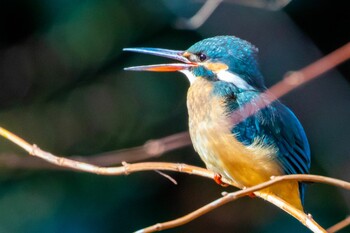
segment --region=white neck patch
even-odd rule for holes
[[[226,70],[222,70],[217,73],[217,78],[223,81],[228,82],[229,82],[240,88],[245,90],[250,89],[252,89],[252,87],[243,79],[236,74],[230,72]]]
[[[247,82],[237,75],[226,70],[222,70],[217,73],[217,78],[221,80],[222,81],[229,82],[240,88],[245,90],[252,89],[252,88]],[[192,72],[188,70],[180,70],[181,73],[185,74],[191,85],[196,79],[196,78]]]

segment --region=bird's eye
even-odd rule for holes
[[[207,57],[204,53],[201,53],[197,54],[198,57],[201,62],[205,61],[207,58]]]

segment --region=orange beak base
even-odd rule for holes
[[[189,69],[191,67],[197,66],[197,64],[190,61],[185,57],[183,56],[184,52],[185,51],[172,50],[153,48],[126,48],[122,51],[126,51],[142,53],[159,56],[168,58],[176,60],[183,62],[184,63],[180,63],[160,64],[154,65],[136,66],[132,67],[124,68],[124,70],[135,71],[143,71],[164,72],[171,72],[185,70]]]

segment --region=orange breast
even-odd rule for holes
[[[219,97],[212,94],[213,87],[213,83],[201,78],[196,78],[189,89],[187,97],[187,103],[189,118],[189,128],[191,137],[194,147],[206,165],[208,169],[213,171],[244,186],[251,186],[269,180],[271,176],[283,175],[283,172],[275,159],[276,151],[273,147],[264,147],[262,143],[255,141],[251,146],[245,146],[235,138],[231,131],[233,126],[230,122],[225,111],[224,100]],[[299,208],[301,207],[297,182],[287,182],[272,187],[264,191],[268,192],[272,192],[284,199],[290,202]],[[291,190],[296,190],[293,195]]]

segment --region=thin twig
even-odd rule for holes
[[[214,178],[214,173],[203,168],[182,164],[158,162],[148,162],[129,164],[125,162],[120,167],[101,167],[61,157],[56,156],[48,152],[41,150],[38,146],[30,144],[21,138],[7,130],[0,127],[0,135],[14,143],[32,155],[40,158],[50,163],[60,166],[86,172],[104,175],[125,175],[136,172],[154,170],[163,170],[174,171],[196,175],[212,179]],[[301,211],[295,208],[277,197],[273,195],[269,195],[255,191],[262,189],[275,183],[287,180],[310,181],[330,184],[350,190],[350,183],[344,181],[326,177],[313,175],[289,175],[287,176],[272,177],[272,180],[266,182],[256,186],[247,189],[250,193],[255,192],[255,194],[261,198],[270,202],[293,216],[310,229],[315,232],[325,232],[325,230],[321,227],[311,218]],[[228,180],[223,180],[223,181],[236,187],[243,188],[243,187]]]
[[[286,94],[297,87],[318,77],[324,73],[332,69],[350,58],[350,42],[335,50],[322,58],[298,71],[293,72],[289,72],[289,74],[280,82],[269,88],[268,92],[275,96],[276,99]]]
[[[237,124],[243,121],[250,116],[254,115],[256,113],[261,109],[267,106],[272,102],[285,95],[291,91],[304,84],[318,77],[322,74],[328,71],[347,60],[350,58],[350,42],[341,47],[320,59],[298,71],[288,73],[285,78],[274,85],[250,102],[241,108],[235,111],[231,114],[232,118],[232,123]]]
[[[343,220],[341,221],[329,228],[327,230],[328,233],[334,233],[350,225],[350,216],[348,216]]]
[[[248,188],[224,195],[224,196],[192,212],[186,215],[171,221],[169,221],[162,223],[158,223],[149,227],[137,231],[137,233],[143,233],[159,231],[163,230],[177,227],[185,224],[225,204],[236,200],[240,198],[248,195],[252,193],[266,200],[271,202],[287,212],[296,218],[311,230],[314,232],[327,232],[312,219],[311,215],[308,215],[301,211],[296,209],[281,199],[277,197],[272,195],[259,192],[258,191],[277,183],[284,181],[289,181],[293,180],[298,181],[309,181],[321,183],[329,184],[340,187],[345,189],[350,190],[350,183],[327,177],[315,175],[287,175],[285,176],[271,177],[271,180]],[[342,228],[349,224],[350,219],[346,219],[332,227],[333,229],[340,230],[337,228],[338,224]]]
[[[137,233],[145,233],[154,232],[177,227],[185,224],[192,221],[197,218],[223,205],[236,200],[242,197],[244,197],[252,193],[260,195],[263,193],[257,192],[260,190],[282,181],[289,180],[303,181],[307,180],[320,179],[320,176],[312,176],[309,178],[310,175],[289,175],[285,176],[275,177],[271,180],[249,188],[226,194],[222,197],[213,201],[190,213],[177,219],[161,223],[159,223],[137,231]],[[309,223],[309,221],[313,221],[310,215],[307,215],[301,211],[297,214],[301,217],[297,219],[300,221],[311,229],[315,232],[327,232],[323,229],[317,223],[318,228]],[[282,199],[277,198],[278,201],[282,201],[285,205],[286,204]],[[327,177],[321,177],[324,178],[329,178]]]
[[[167,174],[158,170],[156,170],[154,171],[167,179],[175,185],[177,185],[178,184],[176,180],[174,178]]]
[[[217,8],[225,0],[205,0],[203,5],[190,19],[184,18],[178,18],[175,25],[178,29],[188,29],[193,30],[197,29],[203,25],[214,12]],[[250,7],[262,8],[268,10],[275,11],[279,10],[289,3],[289,1],[264,1],[256,0],[254,1],[240,0],[225,1],[227,2]]]
[[[83,161],[91,163],[96,165],[103,166],[110,166],[115,164],[119,164],[124,161],[129,162],[135,162],[158,157],[167,152],[177,149],[185,147],[191,145],[190,137],[188,131],[185,131],[168,136],[158,139],[153,139],[148,141],[141,146],[125,149],[108,152],[87,157],[77,156],[71,157],[75,160]]]
[[[188,131],[178,133],[158,139],[153,139],[140,146],[124,149],[107,152],[90,156],[69,156],[70,159],[100,166],[109,166],[122,163],[123,161],[130,162],[144,161],[144,160],[158,157],[165,153],[181,148],[191,145],[190,137]],[[40,159],[35,159],[11,153],[0,154],[0,167],[11,169],[65,169],[65,168],[52,165]]]
[[[193,30],[197,29],[205,23],[206,21],[220,4],[220,3],[225,0],[206,0],[206,1],[203,5],[198,11],[198,12],[189,19],[181,18],[179,18],[175,24],[176,27],[180,29],[188,29]]]

